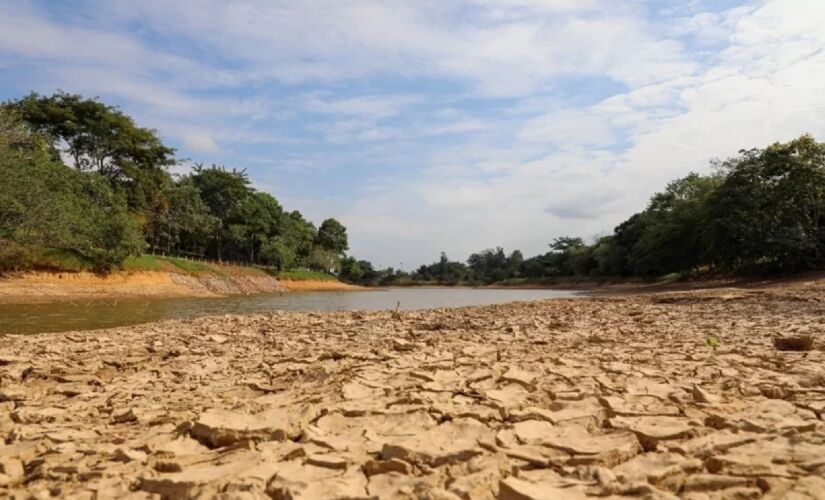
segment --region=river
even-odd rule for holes
[[[306,311],[369,310],[409,310],[494,304],[555,298],[573,298],[582,296],[579,292],[558,290],[533,290],[454,288],[392,288],[380,290],[335,292],[314,292],[204,298],[186,298],[70,301],[38,304],[0,304],[0,333],[26,334],[106,328],[136,324],[168,319],[190,318],[211,315],[264,313],[277,310]]]

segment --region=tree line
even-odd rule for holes
[[[47,97],[35,93],[0,105],[0,271],[34,267],[43,251],[56,249],[72,253],[100,271],[121,266],[127,257],[147,252],[174,254],[273,266],[282,271],[299,267],[335,273],[348,246],[347,229],[334,218],[325,219],[318,228],[298,211],[286,211],[273,195],[253,189],[245,170],[213,165],[196,164],[189,174],[173,176],[168,168],[181,163],[173,148],[164,145],[154,130],[139,126],[118,108],[82,96],[59,92]]]
[[[486,284],[509,281],[544,281],[567,277],[584,278],[651,278],[673,275],[685,276],[707,273],[790,273],[825,269],[825,144],[819,143],[809,134],[787,142],[741,151],[726,161],[712,161],[712,173],[705,175],[692,173],[667,185],[664,191],[654,194],[645,209],[617,225],[612,233],[587,242],[577,237],[559,237],[550,242],[548,252],[525,259],[518,249],[508,254],[500,247],[472,254],[465,262],[452,261],[443,253],[438,261],[409,273],[391,268],[376,270],[370,262],[348,257],[342,263],[342,276],[353,282],[385,285],[398,284]]]

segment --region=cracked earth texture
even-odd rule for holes
[[[713,499],[780,498],[825,498],[825,367],[822,340],[825,317],[825,281],[756,289],[725,289],[413,312],[277,313],[261,316],[229,316],[165,322],[103,331],[0,337],[0,498],[422,498],[439,499],[672,498]],[[774,347],[775,336],[813,335],[813,351],[780,353]]]

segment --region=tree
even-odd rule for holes
[[[724,179],[709,201],[710,226],[709,231],[710,258],[723,268],[732,269],[760,266],[779,270],[792,271],[822,267],[825,263],[825,166],[825,144],[818,143],[808,134],[787,143],[776,143],[766,148],[741,151],[739,156],[723,163],[720,169]]]
[[[268,239],[262,246],[260,253],[260,260],[265,264],[274,266],[280,271],[284,271],[292,269],[296,261],[296,254],[295,247],[282,236],[278,236]]]
[[[245,243],[246,235],[244,230],[237,228],[231,229],[232,225],[237,225],[241,204],[253,193],[245,170],[227,169],[223,166],[213,165],[206,168],[201,164],[196,164],[190,178],[200,194],[202,200],[209,209],[210,214],[217,218],[219,222],[215,228],[212,247],[217,260],[223,260],[225,256],[224,247],[226,240],[240,247]]]
[[[521,269],[525,260],[521,251],[516,249],[511,254],[507,259],[508,269],[508,273],[510,278],[519,277],[521,273]]]
[[[634,272],[639,275],[651,276],[683,271],[697,268],[703,262],[706,252],[705,229],[708,225],[707,201],[719,185],[719,177],[691,174],[669,184],[664,192],[655,194],[642,216],[645,220],[644,227],[638,239],[632,247],[630,259]]]
[[[283,238],[284,242],[290,246],[295,256],[293,264],[297,266],[309,266],[309,258],[315,245],[317,235],[317,231],[312,223],[304,219],[302,215],[299,211],[294,211],[284,214],[281,220],[281,225],[277,230],[279,235]]]
[[[345,280],[351,282],[358,282],[364,277],[364,271],[361,267],[360,263],[353,257],[349,256],[341,260],[341,268],[340,277]]]
[[[2,267],[7,267],[10,260],[5,250],[13,246],[18,253],[26,248],[49,248],[66,250],[77,254],[90,261],[95,268],[104,269],[119,264],[130,254],[139,252],[144,244],[135,218],[128,212],[124,197],[112,189],[104,177],[98,174],[84,174],[73,170],[54,160],[48,148],[48,141],[38,134],[29,132],[9,109],[0,108],[0,216],[0,246],[4,246]]]
[[[471,254],[467,261],[470,269],[472,269],[477,280],[487,283],[490,283],[507,279],[508,275],[508,268],[507,257],[502,247],[498,247],[494,250],[489,248],[478,253]]]
[[[328,273],[337,273],[340,269],[340,256],[332,251],[319,246],[317,246],[312,249],[307,261],[308,266],[311,269]]]
[[[341,254],[349,248],[346,228],[334,218],[329,218],[324,220],[318,230],[317,240],[319,245],[323,248],[337,254]]]
[[[22,99],[6,104],[37,132],[49,138],[53,157],[59,160],[62,152],[71,159],[75,168],[82,171],[95,171],[107,179],[113,187],[126,191],[130,209],[144,210],[151,205],[158,187],[169,178],[165,168],[175,164],[174,149],[164,145],[154,130],[136,126],[133,119],[116,108],[102,103],[95,99],[86,99],[78,95],[59,92],[51,96],[44,96],[34,93]]]

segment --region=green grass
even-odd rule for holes
[[[85,257],[73,251],[64,249],[43,249],[33,260],[34,267],[38,268],[53,269],[63,271],[88,271],[93,269],[93,263]]]
[[[169,263],[162,258],[148,255],[142,255],[136,257],[134,256],[127,258],[122,265],[122,269],[128,271],[165,271],[171,269]]]
[[[201,262],[169,257],[164,257],[164,259],[176,267],[188,273],[192,274],[216,272],[215,267],[209,265],[209,264]]]
[[[276,277],[280,279],[296,281],[307,281],[311,280],[316,281],[338,281],[336,276],[321,272],[305,270],[294,270],[292,271],[284,271],[276,273]]]

